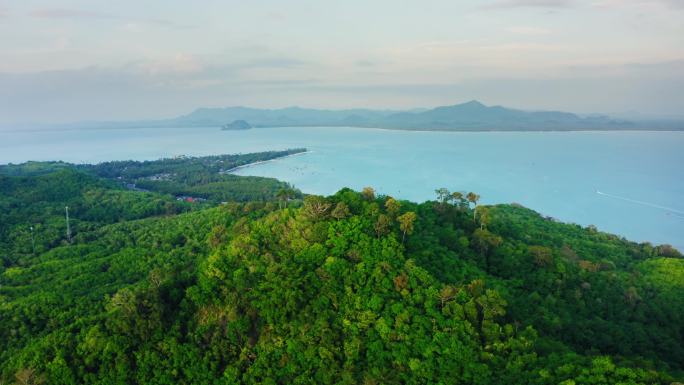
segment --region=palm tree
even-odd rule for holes
[[[391,218],[395,218],[398,214],[400,210],[401,205],[398,201],[391,197],[390,197],[386,200],[385,205],[385,207],[387,212]]]
[[[402,243],[404,242],[406,234],[410,235],[413,231],[414,227],[414,223],[417,218],[416,212],[410,212],[410,211],[398,217],[397,219],[400,225],[400,229],[403,233],[402,238]]]
[[[464,201],[463,193],[459,192],[452,192],[451,195],[453,200],[458,207],[461,208],[463,207]]]
[[[469,202],[474,204],[474,208],[478,207],[477,206],[477,203],[480,198],[480,196],[472,192],[469,192],[466,196],[466,198]],[[473,220],[475,220],[475,216],[476,214],[474,209],[473,214]]]

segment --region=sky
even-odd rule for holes
[[[410,109],[454,104],[476,99],[486,104],[533,110],[557,110],[636,117],[684,117],[684,0],[300,0],[202,1],[158,0],[78,0],[68,1],[0,0],[0,125],[101,120],[167,119],[203,107],[245,106],[267,108],[285,107]]]

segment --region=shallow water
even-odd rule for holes
[[[128,159],[153,159],[178,155],[203,155],[274,150],[304,146],[311,152],[236,170],[236,174],[274,177],[291,183],[308,193],[330,194],[345,186],[357,189],[371,185],[380,193],[417,201],[435,198],[434,190],[439,187],[480,193],[483,203],[501,203],[516,202],[563,221],[595,225],[602,230],[622,235],[632,240],[672,244],[684,251],[684,132],[513,132],[461,133],[402,131],[338,127],[334,128],[263,128],[244,131],[221,131],[216,128],[173,128],[0,132],[0,163],[34,160],[62,160],[72,162],[93,162]]]

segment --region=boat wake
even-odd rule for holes
[[[673,214],[678,217],[684,218],[684,211],[679,210],[664,206],[653,203],[642,201],[620,196],[606,193],[596,190],[596,194],[608,197],[625,201],[632,203],[650,207],[660,209],[668,212],[668,214]]]

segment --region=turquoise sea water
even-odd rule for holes
[[[307,193],[330,194],[345,186],[357,189],[371,185],[380,193],[417,201],[432,199],[436,188],[446,187],[451,190],[474,191],[480,194],[484,203],[505,203],[516,202],[563,221],[596,226],[601,230],[619,234],[632,240],[672,244],[684,251],[684,132],[515,132],[461,133],[398,131],[356,128],[263,128],[244,131],[223,131],[213,128],[176,128],[0,132],[0,163],[34,160],[62,160],[72,162],[93,162],[129,159],[143,160],[178,155],[202,155],[236,153],[303,147],[310,149],[308,153],[240,169],[236,174],[274,177],[292,183]]]

